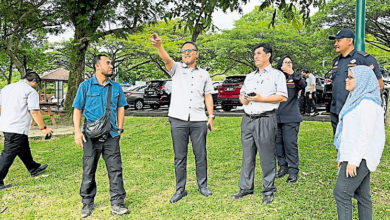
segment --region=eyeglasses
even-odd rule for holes
[[[194,51],[198,51],[195,49],[190,49],[182,50],[184,49],[179,49],[180,54],[181,53],[184,53],[189,52],[190,53]]]
[[[292,64],[292,62],[290,61],[288,62],[282,62],[285,64]]]
[[[351,80],[355,78],[352,76],[347,76],[346,80],[347,79]]]

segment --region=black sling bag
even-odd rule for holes
[[[108,93],[106,109],[105,114],[94,122],[88,122],[85,118],[84,125],[84,131],[88,138],[97,138],[102,136],[110,132],[111,128],[111,125],[109,117],[110,115],[110,108],[112,91],[112,87],[109,83],[109,89]]]

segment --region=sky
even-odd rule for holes
[[[223,30],[232,29],[234,26],[234,22],[242,17],[242,15],[251,12],[255,7],[255,6],[260,4],[260,0],[250,0],[250,2],[242,7],[243,9],[243,14],[239,14],[238,12],[233,12],[223,13],[222,11],[218,11],[214,13],[213,18],[213,22],[219,29]],[[74,33],[75,32],[71,29],[67,29],[63,34],[57,35],[49,35],[48,39],[50,43],[51,42],[59,42],[68,40],[69,38],[73,37]]]

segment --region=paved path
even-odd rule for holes
[[[74,133],[74,131],[73,126],[65,126],[57,125],[57,128],[54,128],[54,130],[53,137],[68,136],[73,135]],[[30,131],[29,138],[32,139],[38,140],[41,139],[43,140],[45,136],[40,129],[36,126],[34,126]],[[4,133],[0,132],[0,140],[3,140],[3,134]],[[49,126],[49,127],[53,128],[50,126]]]

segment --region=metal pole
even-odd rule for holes
[[[365,10],[366,0],[357,0],[356,9],[356,28],[355,26],[356,32],[355,43],[355,47],[357,51],[365,51]]]

